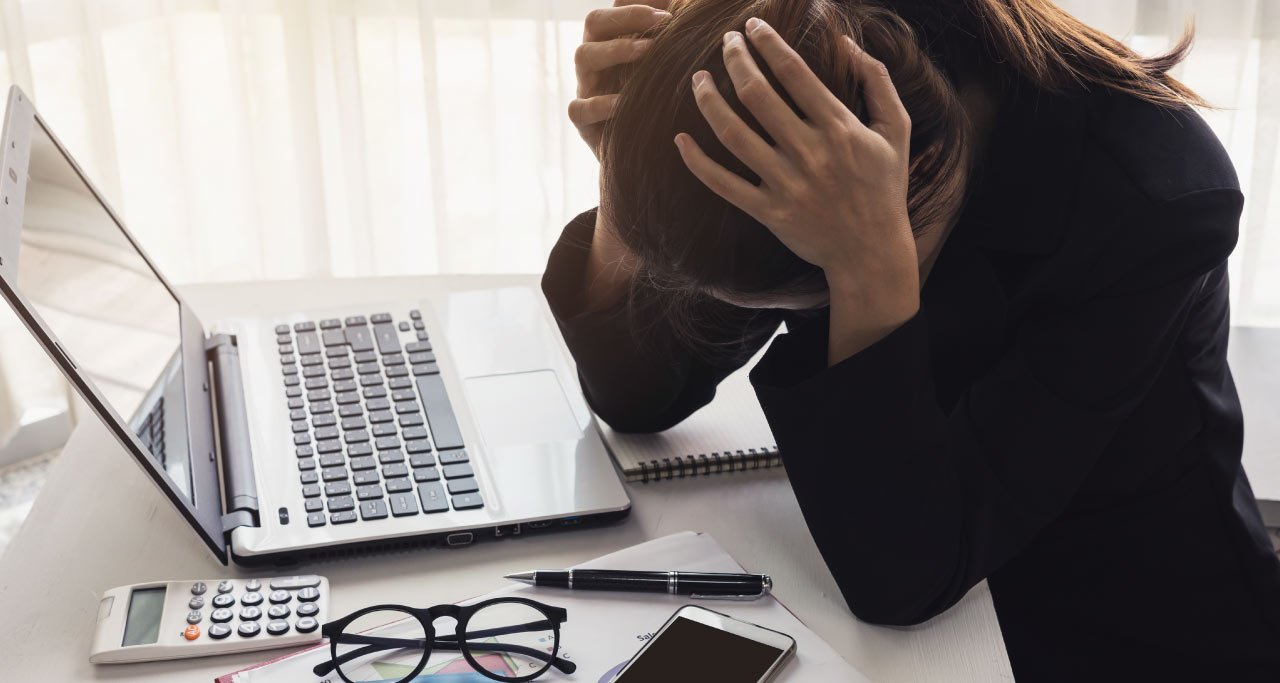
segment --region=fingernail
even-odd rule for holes
[[[731,31],[724,34],[723,41],[725,45],[729,45],[734,41],[739,39],[739,34],[735,31]]]
[[[746,29],[749,33],[754,32],[767,24],[755,16],[746,21]]]
[[[654,8],[654,14],[660,19],[667,19],[671,17],[671,13],[667,11]]]
[[[633,49],[633,53],[638,56],[641,55],[650,49],[653,45],[654,41],[651,39],[638,39],[634,45]]]
[[[680,151],[684,150],[684,144],[683,134],[677,134],[674,139],[674,143]]]
[[[846,40],[851,47],[857,52],[861,52],[862,48],[854,38],[849,36],[845,36]]]
[[[703,71],[698,71],[692,76],[693,83],[695,88],[700,88],[706,83],[708,76],[707,72]]]

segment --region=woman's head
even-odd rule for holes
[[[630,72],[622,74],[621,100],[606,130],[602,152],[602,209],[620,241],[638,261],[643,283],[675,302],[709,296],[763,308],[780,299],[821,303],[826,281],[819,270],[793,254],[760,223],[711,192],[688,171],[671,141],[677,132],[688,132],[713,159],[752,182],[757,178],[721,144],[698,109],[689,84],[694,71],[707,70],[730,105],[761,137],[770,138],[736,97],[721,56],[721,37],[727,31],[743,29],[748,18],[758,17],[769,23],[802,57],[824,84],[855,113],[863,111],[849,53],[840,45],[844,35],[852,36],[888,68],[913,123],[908,210],[915,232],[942,228],[962,200],[968,164],[967,121],[952,87],[916,42],[912,28],[895,13],[876,4],[844,0],[676,0],[672,5],[673,19],[654,34],[654,46]],[[786,97],[762,59],[756,61],[772,85]]]

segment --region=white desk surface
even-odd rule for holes
[[[424,606],[467,598],[502,587],[505,573],[533,568],[566,566],[652,538],[687,529],[709,532],[746,568],[774,576],[777,597],[857,668],[876,682],[989,682],[1013,679],[987,585],[981,583],[953,609],[921,626],[903,629],[872,626],[853,619],[808,532],[784,473],[774,471],[629,486],[634,508],[626,521],[610,527],[483,543],[464,548],[425,550],[309,564],[295,570],[325,574],[332,582],[332,613],[337,616],[378,601]],[[0,561],[0,659],[6,681],[120,680],[210,683],[215,677],[276,655],[274,651],[170,662],[93,667],[87,659],[99,595],[109,587],[146,581],[296,573],[292,570],[248,572],[219,565],[193,532],[123,450],[94,419],[84,419],[64,449],[25,524]],[[336,304],[435,298],[450,290],[537,283],[534,276],[450,276],[191,286],[182,291],[206,323],[230,315],[282,312],[324,302]]]

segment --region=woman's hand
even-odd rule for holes
[[[652,45],[652,40],[627,37],[647,30],[669,19],[671,15],[665,10],[670,0],[648,0],[637,3],[632,0],[615,0],[615,7],[593,10],[586,16],[583,41],[575,53],[575,65],[578,82],[577,97],[569,105],[568,116],[598,159],[604,121],[612,118],[618,99],[614,83],[609,82],[606,73],[611,68],[634,61],[644,54]]]
[[[798,116],[767,81],[749,53],[741,33],[725,34],[724,61],[739,99],[777,143],[771,146],[732,110],[705,71],[693,76],[696,103],[723,145],[762,179],[759,185],[752,184],[708,157],[687,133],[677,135],[675,141],[686,165],[708,188],[761,222],[798,256],[824,270],[830,288],[832,327],[828,361],[833,364],[865,348],[910,318],[918,310],[920,282],[918,256],[907,213],[907,190],[910,120],[884,67],[848,38],[848,55],[865,97],[870,123],[864,124],[828,90],[794,50],[765,22],[753,18],[746,23],[749,39],[806,117]]]

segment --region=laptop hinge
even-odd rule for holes
[[[254,475],[249,427],[238,349],[234,335],[216,334],[209,337],[206,344],[206,350],[212,371],[221,458],[223,487],[226,504],[222,520],[224,533],[240,526],[259,527],[259,504]]]

